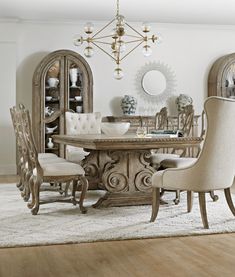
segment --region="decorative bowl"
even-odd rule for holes
[[[54,132],[57,128],[59,126],[55,125],[57,126],[50,128],[51,127],[46,127],[46,134],[50,134]]]
[[[52,100],[52,96],[47,96],[45,97],[47,101],[48,101]]]
[[[75,100],[77,101],[81,101],[82,100],[82,96],[75,96]]]
[[[130,126],[130,122],[112,122],[114,123],[108,122],[102,122],[101,125],[101,129],[104,134],[108,136],[121,136],[125,134],[128,130]]]

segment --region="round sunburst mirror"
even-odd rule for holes
[[[152,62],[145,65],[138,71],[136,79],[136,87],[139,94],[143,99],[147,101],[152,103],[161,102],[165,101],[175,90],[176,84],[175,75],[169,66],[163,63],[159,62]]]

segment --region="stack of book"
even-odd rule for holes
[[[183,135],[183,133],[179,130],[151,130],[149,134],[147,134],[147,137],[166,137],[171,138],[182,137]]]

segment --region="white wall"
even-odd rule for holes
[[[7,174],[15,172],[16,168],[15,163],[15,137],[12,126],[9,108],[15,105],[16,99],[16,88],[15,90],[16,82],[16,77],[15,73],[16,67],[16,57],[15,52],[16,48],[15,43],[11,42],[0,42],[0,96],[0,134],[0,174]]]
[[[88,60],[94,75],[94,110],[103,112],[103,115],[113,114],[117,115],[122,113],[119,104],[121,96],[126,94],[130,94],[138,98],[138,108],[142,107],[146,104],[137,92],[135,84],[135,78],[138,71],[145,63],[153,61],[159,61],[169,65],[176,75],[177,85],[175,94],[185,93],[189,95],[193,98],[195,107],[197,113],[201,113],[203,100],[207,95],[207,78],[209,70],[212,64],[218,57],[235,51],[235,28],[229,26],[225,27],[215,26],[164,24],[152,24],[152,28],[153,32],[160,32],[164,38],[162,44],[153,46],[153,53],[151,57],[145,58],[141,52],[141,48],[136,50],[127,58],[123,62],[122,66],[125,76],[122,80],[118,81],[113,78],[113,72],[115,65],[110,58],[97,49],[94,56]],[[36,66],[45,55],[50,52],[59,49],[70,49],[79,52],[82,56],[84,47],[77,48],[73,45],[72,41],[75,34],[83,33],[83,24],[66,24],[62,25],[56,24],[32,24],[28,23],[19,25],[19,56],[17,70],[17,99],[23,101],[27,106],[31,106],[31,86],[33,72]],[[151,114],[156,111],[165,103],[153,104],[149,106]],[[135,27],[140,28],[141,23],[132,23]],[[94,25],[100,27],[104,24],[98,23]],[[174,108],[171,113],[177,113]]]
[[[210,67],[217,58],[221,56],[235,51],[235,27],[229,26],[189,25],[165,24],[152,24],[152,31],[163,35],[163,43],[153,47],[153,55],[148,58],[143,57],[140,49],[135,50],[127,59],[123,61],[122,67],[125,73],[125,77],[120,81],[113,79],[113,72],[115,65],[108,56],[97,50],[92,58],[87,60],[91,67],[94,77],[94,111],[101,111],[103,115],[108,115],[112,114],[117,115],[121,114],[121,110],[119,105],[120,99],[123,95],[128,94],[135,96],[138,100],[138,110],[147,105],[137,92],[135,82],[136,75],[139,69],[149,61],[159,61],[169,65],[176,75],[177,85],[175,95],[172,99],[173,102],[177,94],[184,93],[190,95],[193,99],[196,113],[200,113],[202,109],[202,105],[204,100],[207,95],[207,78]],[[74,34],[83,33],[83,23],[75,24],[15,23],[13,28],[11,23],[0,23],[0,35],[1,29],[10,32],[6,32],[9,37],[13,33],[17,47],[17,66],[16,71],[17,103],[22,102],[31,109],[32,83],[32,78],[35,67],[45,55],[52,51],[60,49],[70,49],[79,52],[82,56],[84,47],[78,49],[72,44]],[[154,113],[167,103],[149,104],[149,112]],[[4,96],[0,102],[1,107],[0,110],[9,108],[9,97]],[[175,114],[176,110],[175,106],[171,105],[170,113]],[[142,23],[132,23],[136,28],[140,28]],[[101,23],[95,23],[95,26],[100,27],[104,25]],[[15,80],[12,76],[12,84]],[[1,89],[1,95],[4,93]],[[6,147],[8,144],[0,147]]]

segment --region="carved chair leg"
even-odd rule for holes
[[[31,194],[31,203],[30,201],[27,205],[29,209],[32,209],[34,207],[35,203],[35,199],[34,184],[34,177],[32,176],[29,180],[29,186]]]
[[[84,200],[86,195],[86,193],[88,189],[88,181],[84,176],[80,176],[80,183],[82,187],[81,189],[81,193],[79,203],[79,207],[82,213],[86,213],[87,211],[87,210],[83,205]]]
[[[214,191],[210,191],[209,193],[211,198],[212,198],[213,202],[217,201],[219,199],[218,195],[216,195],[215,196]]]
[[[224,191],[227,203],[230,209],[234,216],[235,216],[235,209],[232,199],[231,195],[230,188],[226,188],[228,189],[224,189]]]
[[[187,211],[188,213],[191,212],[193,205],[193,192],[191,191],[187,191]]]
[[[29,181],[30,183],[31,174],[29,173],[27,173],[24,181],[24,194],[23,198],[26,203],[29,199],[30,197],[30,186]]]
[[[65,197],[69,196],[68,195],[68,193],[69,187],[71,182],[69,181],[67,182],[66,183],[65,188],[63,192]]]
[[[201,215],[202,220],[204,228],[207,229],[209,229],[209,226],[207,218],[206,206],[205,193],[206,192],[200,192],[198,193],[199,195],[199,203]]]
[[[155,187],[153,187],[152,200],[152,213],[151,217],[150,222],[154,222],[157,216],[159,208],[160,202],[160,189]]]
[[[22,186],[23,185],[22,176],[20,176],[20,180],[19,181],[16,185],[16,186],[20,191],[20,189]]]
[[[71,200],[74,206],[75,205],[80,202],[76,200],[76,195],[77,185],[78,181],[76,179],[72,181],[72,198]]]
[[[38,211],[39,211],[40,201],[40,188],[42,181],[38,179],[37,179],[35,183],[34,184],[35,201],[35,205],[31,211],[31,212],[33,215],[37,215]]]
[[[178,205],[180,201],[180,190],[176,190],[176,198],[174,200],[175,205]]]

